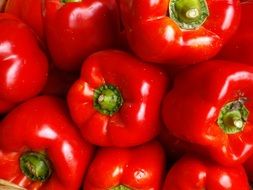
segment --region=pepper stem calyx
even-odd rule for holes
[[[223,106],[218,117],[218,118],[217,122],[221,129],[227,134],[234,134],[242,131],[243,130],[248,118],[249,112],[247,108],[246,108],[244,104],[245,100],[241,98],[239,100],[227,103],[225,106]]]
[[[180,28],[189,30],[190,29],[194,29],[198,28],[203,25],[209,15],[209,11],[208,6],[206,2],[206,0],[171,0],[169,6],[169,15],[180,27]]]
[[[112,115],[119,110],[123,103],[123,99],[120,92],[117,87],[114,86],[110,84],[105,84],[99,87],[100,88],[95,89],[94,94],[94,106],[97,110],[103,114],[108,115]]]
[[[52,169],[51,164],[49,160],[45,154],[38,152],[34,152],[30,151],[25,153],[20,157],[20,167],[23,174],[33,181],[45,181],[50,177],[52,173]]]

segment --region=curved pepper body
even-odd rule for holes
[[[45,40],[44,28],[43,24],[42,9],[42,0],[7,0],[6,3],[4,10],[4,12],[12,14],[16,16],[22,20],[24,22],[31,27],[40,38],[41,39]]]
[[[48,96],[41,96],[30,100],[17,107],[4,118],[1,123],[0,134],[0,178],[19,185],[29,190],[47,190],[51,189],[58,190],[77,190],[80,188],[83,176],[90,160],[92,155],[92,146],[84,142],[72,122],[68,114],[66,106],[63,101],[57,98]],[[20,168],[20,159],[23,154],[32,151],[39,152],[47,155],[52,167],[52,175],[45,181],[34,181],[24,174]]]
[[[238,29],[231,39],[225,45],[217,57],[222,58],[228,60],[234,61],[238,61],[252,65],[253,63],[253,20],[249,18],[253,18],[253,11],[252,13],[253,7],[253,1],[243,1],[245,2],[241,2],[241,20]]]
[[[166,178],[164,185],[163,190],[201,190],[205,189],[212,190],[250,190],[249,185],[246,174],[242,166],[229,167],[225,167],[204,158],[200,158],[193,156],[186,155],[178,161],[175,164],[170,170]]]
[[[164,173],[165,163],[165,155],[163,150],[160,144],[156,142],[150,142],[136,147],[130,148],[103,148],[99,149],[96,155],[89,168],[87,175],[85,179],[84,186],[83,190],[90,190],[119,189],[120,185],[125,187],[126,190],[134,189],[149,190],[160,190],[162,186],[162,182]],[[124,189],[123,187],[120,189]]]
[[[176,77],[173,89],[167,95],[164,100],[163,108],[163,118],[166,125],[173,134],[181,139],[194,143],[208,147],[207,149],[213,158],[225,165],[241,163],[247,159],[253,153],[253,133],[252,118],[253,120],[252,109],[253,104],[251,100],[253,92],[253,68],[247,65],[233,62],[219,61],[212,60],[192,67],[182,72]]]
[[[5,13],[0,13],[0,26],[1,30],[0,35],[0,113],[6,112],[8,110],[17,103],[28,99],[36,95],[41,91],[45,84],[47,79],[48,69],[48,64],[46,56],[40,47],[38,40],[32,31],[24,24],[16,18],[10,15]]]
[[[115,0],[88,0],[76,2],[70,2],[64,3],[60,0],[46,0],[44,5],[45,19],[45,24],[48,48],[54,61],[58,68],[69,71],[79,70],[85,58],[96,51],[114,47],[116,44],[117,37],[119,30],[118,12]]]
[[[200,26],[192,29],[182,29],[176,21],[171,18],[172,12],[170,9],[174,1],[175,2],[181,2],[178,0],[159,0],[155,1],[151,0],[120,0],[120,4],[123,21],[129,44],[132,50],[145,61],[164,64],[184,65],[196,63],[210,58],[217,54],[223,45],[231,36],[235,31],[239,23],[240,13],[240,0],[226,0],[222,1],[218,0],[194,1],[188,1],[190,7],[191,2],[203,2],[207,7],[208,16]],[[187,1],[180,1],[182,2],[187,4]]]
[[[137,145],[148,141],[155,137],[158,133],[160,128],[160,107],[167,85],[167,77],[162,71],[150,65],[144,63],[126,53],[119,51],[108,50],[96,53],[89,57],[83,64],[80,79],[75,82],[70,89],[68,95],[68,104],[73,119],[80,128],[84,138],[90,142],[102,146],[119,146],[124,147]],[[98,97],[95,96],[100,89],[107,86],[112,86],[118,93],[117,97],[121,97],[122,102],[118,105],[118,109],[112,113],[103,113],[103,109],[97,107],[97,103],[104,95],[102,94]]]

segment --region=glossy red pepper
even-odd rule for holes
[[[119,22],[117,6],[115,0],[45,0],[45,24],[48,47],[55,63],[60,69],[71,71],[80,69],[81,65],[85,58],[96,51],[112,47],[116,44],[117,38],[116,38],[119,32]]]
[[[130,46],[135,53],[144,60],[146,61],[165,64],[172,64],[176,65],[181,64],[191,64],[205,60],[206,60],[216,55],[222,46],[230,37],[233,34],[239,23],[240,13],[240,0],[234,0],[162,0],[119,0],[121,8],[122,16],[124,25]]]
[[[16,184],[29,190],[61,190],[65,189],[72,190],[78,190],[81,184],[84,174],[92,155],[92,146],[84,142],[72,122],[69,116],[65,105],[63,101],[54,97],[46,96],[40,96],[28,101],[16,108],[5,117],[1,123],[0,134],[0,178]]]
[[[253,67],[238,63],[213,60],[192,67],[182,72],[176,77],[173,89],[169,92],[164,100],[163,109],[163,118],[166,125],[174,135],[184,140],[201,145],[206,146],[206,149],[214,159],[223,164],[228,165],[237,163],[241,163],[247,159],[253,152],[253,133],[252,118],[253,102],[251,101],[253,93]]]
[[[107,189],[114,190],[135,190],[139,189],[144,190],[160,190],[162,186],[162,182],[165,168],[165,157],[164,152],[160,144],[156,142],[149,142],[149,143],[141,145],[137,147],[129,148],[100,148],[97,153],[94,159],[89,168],[84,184],[83,190],[103,190]]]
[[[5,13],[0,13],[0,26],[1,30],[0,35],[0,113],[6,112],[8,110],[13,106],[18,103],[32,97],[36,95],[41,91],[45,84],[47,79],[48,69],[48,65],[47,58],[41,48],[37,38],[34,34],[29,27],[16,18],[10,15]]]
[[[163,190],[201,190],[205,189],[210,190],[250,190],[249,186],[246,173],[242,166],[229,167],[225,167],[218,164],[207,159],[201,158],[196,157],[187,155],[182,158],[172,167],[167,176],[164,185]]]
[[[218,56],[220,58],[221,58],[234,61],[238,61],[249,64],[253,65],[253,19],[250,18],[253,18],[253,1],[243,1],[245,2],[241,2],[241,21],[238,30],[223,48]]]
[[[148,141],[155,137],[158,133],[160,128],[160,104],[165,92],[167,84],[167,77],[162,71],[148,64],[142,62],[127,53],[115,50],[109,50],[96,53],[89,57],[83,64],[80,79],[75,82],[68,93],[68,104],[73,119],[80,128],[83,136],[88,141],[97,145],[106,146],[119,146],[123,147],[137,145]]]
[[[42,0],[6,0],[6,5],[4,11],[5,12],[12,14],[18,17],[24,22],[32,28],[41,39],[45,40],[44,28],[43,24],[42,11]]]

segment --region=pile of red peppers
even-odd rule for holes
[[[24,0],[0,0],[0,190],[250,190],[253,186],[253,16],[253,0]]]

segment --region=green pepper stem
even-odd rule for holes
[[[247,121],[248,116],[249,114],[249,112],[242,101],[239,98],[239,100],[231,102],[222,107],[222,108],[219,114],[217,122],[221,129],[227,134],[234,134],[242,131]]]
[[[109,84],[105,84],[103,85],[94,91],[94,106],[97,110],[103,114],[108,115],[112,115],[119,110],[123,103],[123,99],[120,92],[117,87],[114,86]]]
[[[117,186],[111,189],[112,190],[131,190],[131,189],[123,185],[118,185],[120,186]]]
[[[183,29],[194,29],[199,27],[202,26],[205,21],[209,15],[209,12],[206,0],[171,0],[169,6],[169,16]]]
[[[38,152],[34,152],[30,151],[25,153],[20,157],[20,167],[23,174],[33,181],[45,181],[50,177],[52,172],[52,168],[49,160],[45,154]]]

